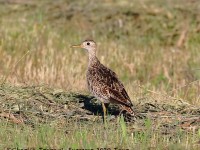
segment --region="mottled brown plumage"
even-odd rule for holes
[[[132,108],[133,105],[122,83],[118,80],[117,75],[113,71],[106,67],[102,64],[100,62],[96,56],[96,44],[94,41],[90,40],[86,40],[80,45],[72,46],[74,47],[78,47],[83,48],[87,50],[89,54],[89,60],[87,73],[86,78],[87,76],[87,82],[89,90],[93,95],[103,103],[114,103],[119,104],[122,110],[126,110],[126,111],[134,116],[134,112]]]

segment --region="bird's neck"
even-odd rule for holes
[[[89,55],[89,64],[87,65],[92,66],[98,64],[99,62],[98,58],[96,56],[96,52],[94,51],[92,52],[90,52]]]

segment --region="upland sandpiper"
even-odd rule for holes
[[[113,71],[106,67],[102,64],[100,62],[96,56],[96,50],[97,46],[95,42],[92,40],[86,40],[79,45],[74,45],[71,47],[76,48],[82,48],[87,50],[89,55],[89,60],[86,77],[87,77],[87,82],[89,90],[94,96],[102,102],[102,105],[104,114],[104,118],[105,120],[106,110],[106,105],[107,107],[109,103],[115,103],[120,105],[121,110],[125,110],[127,112],[132,115],[134,115],[134,112],[132,108],[133,105],[122,83],[118,80],[117,75]]]

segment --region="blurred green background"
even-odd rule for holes
[[[119,77],[125,85],[130,95],[134,95],[135,86],[140,85],[151,90],[166,93],[172,96],[176,96],[193,103],[199,102],[200,54],[200,2],[197,0],[167,0],[163,1],[155,0],[129,0],[125,1],[109,0],[96,1],[86,0],[82,1],[58,0],[2,0],[0,4],[0,76],[2,80],[12,84],[23,85],[37,85],[46,84],[53,87],[57,87],[72,91],[76,91],[87,92],[85,76],[87,65],[87,53],[83,50],[71,49],[70,45],[79,43],[88,38],[95,40],[98,45],[98,57],[102,63],[110,68],[117,73]],[[31,51],[23,58],[22,58],[27,51]]]

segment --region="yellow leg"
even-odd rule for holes
[[[103,115],[104,118],[103,119],[105,123],[106,113],[106,108],[104,103],[102,103],[103,113],[104,117]]]

